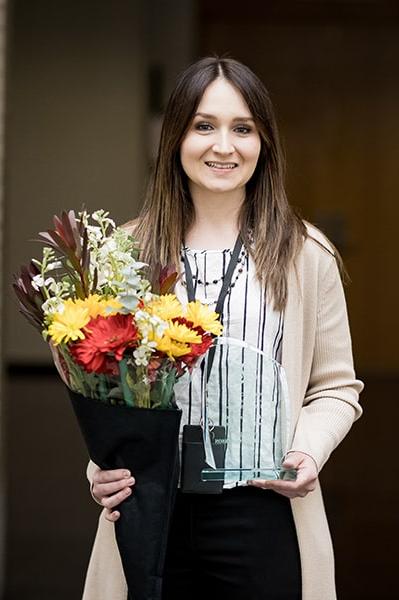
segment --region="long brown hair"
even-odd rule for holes
[[[230,58],[206,57],[189,66],[180,76],[166,108],[160,140],[158,155],[142,211],[136,223],[135,232],[143,250],[143,259],[152,266],[159,261],[163,264],[174,263],[179,268],[181,247],[187,231],[195,219],[194,207],[188,189],[188,182],[180,161],[180,147],[203,95],[209,84],[219,77],[225,78],[241,93],[254,119],[261,138],[261,149],[256,168],[246,187],[246,197],[239,214],[239,226],[244,243],[254,259],[258,278],[267,288],[276,308],[280,310],[284,308],[287,298],[287,271],[307,236],[306,226],[287,201],[284,185],[284,161],[272,104],[268,93],[262,82],[247,66]]]

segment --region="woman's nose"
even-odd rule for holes
[[[218,136],[213,145],[213,149],[216,153],[223,154],[229,154],[233,153],[235,149],[233,145],[229,134],[221,132]]]

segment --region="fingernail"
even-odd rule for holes
[[[125,478],[129,478],[131,475],[129,471],[124,471],[124,476]]]
[[[130,495],[132,491],[130,487],[128,489],[127,487],[125,491],[126,495]]]
[[[135,481],[134,477],[131,477],[128,482],[130,484],[128,485],[132,485],[136,482]]]

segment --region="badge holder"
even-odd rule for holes
[[[181,478],[181,490],[185,493],[220,494],[223,488],[223,480],[202,479],[202,473],[208,466],[205,461],[205,454],[203,434],[203,429],[201,425],[184,425],[183,430],[182,461]],[[217,426],[211,425],[209,432],[209,436],[215,463],[219,469],[224,467],[225,445],[225,428],[221,426]]]

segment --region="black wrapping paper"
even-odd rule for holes
[[[109,405],[73,392],[67,389],[91,459],[102,469],[128,468],[136,480],[132,494],[117,507],[121,515],[115,525],[116,538],[129,591],[129,600],[162,600],[162,577],[171,515],[173,510],[179,474],[178,436],[181,417],[181,409],[151,409]]]

